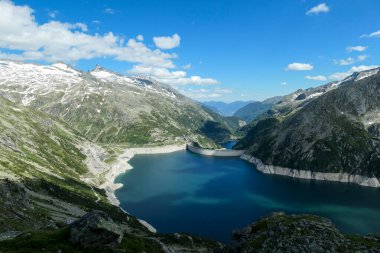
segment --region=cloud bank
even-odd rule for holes
[[[7,0],[0,0],[0,8],[1,12],[0,19],[0,58],[28,61],[41,61],[48,62],[63,61],[73,63],[82,60],[87,60],[99,58],[109,58],[117,61],[134,63],[135,65],[130,72],[136,74],[144,74],[149,75],[162,81],[166,81],[170,84],[192,84],[203,85],[218,84],[217,80],[209,78],[203,78],[199,76],[187,76],[186,72],[182,71],[171,71],[177,67],[172,61],[178,57],[175,53],[167,53],[160,50],[163,49],[171,49],[179,46],[180,42],[180,37],[177,33],[170,37],[153,37],[156,49],[148,47],[143,43],[144,38],[141,34],[134,38],[126,39],[115,35],[111,32],[103,34],[91,34],[86,24],[82,23],[68,23],[60,22],[55,20],[40,24],[36,20],[34,14],[34,10],[28,6],[24,6],[16,5],[12,2]],[[112,14],[115,12],[113,9],[105,9],[105,13]]]

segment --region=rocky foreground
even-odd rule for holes
[[[13,239],[7,239],[3,238],[0,242],[0,252],[79,252],[187,252],[213,252],[217,253],[266,252],[380,252],[380,235],[359,236],[355,235],[348,236],[341,233],[328,219],[311,215],[286,215],[282,213],[276,213],[261,219],[245,228],[233,231],[232,242],[228,245],[183,234],[165,235],[155,234],[148,231],[139,231],[132,227],[126,222],[115,222],[107,213],[100,211],[92,211],[70,225],[55,229],[22,233],[18,235]]]
[[[369,235],[365,236],[353,235],[348,236],[341,233],[328,219],[317,216],[309,215],[286,215],[283,213],[275,213],[258,221],[247,227],[233,232],[233,240],[231,245],[225,247],[221,252],[302,252],[380,252],[380,235]]]

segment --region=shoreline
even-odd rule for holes
[[[253,156],[243,154],[240,158],[246,161],[255,165],[257,170],[265,174],[271,174],[284,176],[302,179],[328,181],[347,183],[352,183],[357,184],[361,186],[367,187],[380,188],[380,184],[379,179],[375,178],[370,178],[365,176],[348,174],[349,173],[331,173],[315,172],[303,170],[299,170],[264,164],[261,160]]]
[[[123,184],[114,182],[118,176],[134,168],[128,163],[135,155],[146,154],[161,154],[170,153],[178,151],[185,150],[186,148],[186,144],[174,144],[172,145],[160,146],[154,147],[150,147],[128,148],[124,149],[123,153],[118,156],[116,161],[112,164],[110,169],[107,172],[104,177],[105,181],[101,186],[106,192],[107,197],[110,202],[114,205],[119,206],[120,202],[115,195],[115,191],[123,186]]]

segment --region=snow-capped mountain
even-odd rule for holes
[[[321,86],[309,88],[305,90],[300,89],[288,95],[282,97],[280,102],[273,106],[270,112],[271,115],[284,116],[290,113],[293,113],[302,108],[311,101],[316,98],[320,97],[328,92],[348,83],[351,81],[356,82],[370,77],[377,74],[379,72],[380,68],[374,68],[376,69],[365,70],[367,71],[356,72],[342,80],[338,81],[331,82]]]
[[[222,125],[224,129],[228,129],[227,123],[218,115],[206,109],[194,101],[184,96],[169,86],[158,82],[148,77],[131,77],[122,75],[98,66],[90,72],[83,72],[61,62],[50,65],[40,65],[15,61],[1,60],[0,65],[0,95],[14,102],[42,110],[50,114],[61,118],[84,135],[94,141],[138,144],[157,143],[166,143],[180,140],[185,136],[207,144],[212,143],[202,131],[206,122],[217,122]]]

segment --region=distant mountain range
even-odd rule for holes
[[[202,102],[205,106],[218,113],[221,115],[226,116],[235,117],[248,123],[255,119],[258,116],[262,114],[271,108],[283,98],[279,96],[277,97],[270,98],[263,101],[237,101],[229,103],[218,101],[210,101]]]
[[[41,110],[53,116],[59,117],[90,140],[103,143],[122,143],[131,145],[158,144],[165,144],[177,142],[184,138],[196,141],[205,146],[215,146],[215,142],[227,140],[233,130],[230,124],[235,126],[239,124],[231,119],[226,120],[218,114],[196,102],[184,96],[169,86],[145,77],[131,77],[122,75],[98,66],[94,70],[87,72],[80,71],[64,63],[58,63],[46,66],[13,61],[0,61],[0,95],[18,104]]]
[[[255,119],[256,117],[270,109],[271,107],[280,101],[281,101],[282,97],[278,96],[276,97],[270,98],[265,100],[261,102],[259,101],[255,101],[248,104],[238,110],[234,113],[234,116],[239,118],[247,122],[248,123]]]
[[[380,187],[380,77],[379,68],[370,70],[353,74],[342,81],[330,83],[319,87],[306,90],[299,90],[287,96],[251,124],[248,134],[238,143],[237,148],[247,149],[247,154],[245,158],[257,164],[259,169],[265,172],[305,178],[310,178],[348,182],[353,182],[363,185]]]
[[[238,111],[241,108],[252,102],[253,101],[236,101],[229,103],[218,101],[206,101],[201,103],[213,110],[221,115],[226,116],[233,116],[237,110]]]

